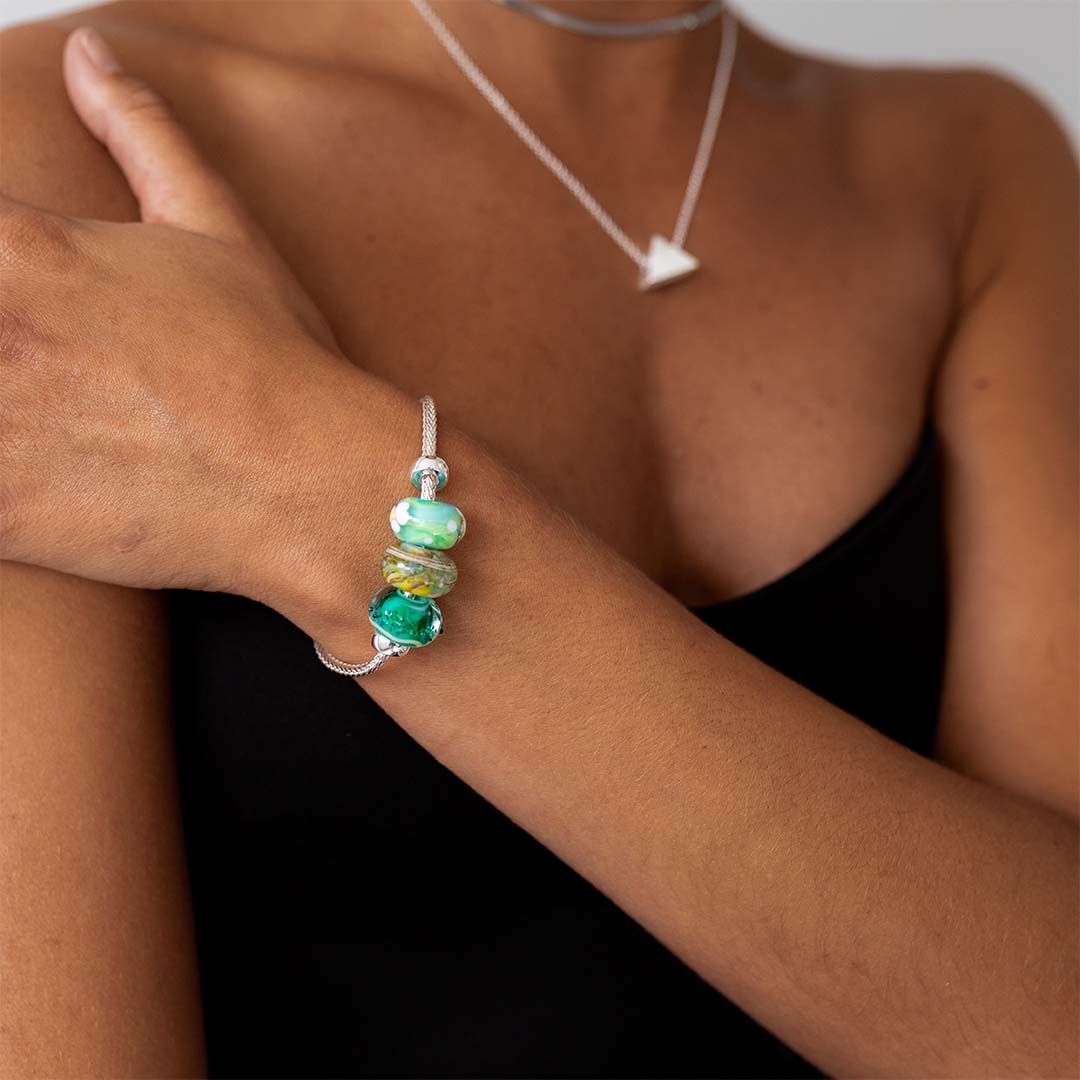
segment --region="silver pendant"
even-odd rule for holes
[[[654,234],[651,238],[649,248],[641,272],[638,284],[639,290],[646,291],[658,288],[686,277],[699,269],[699,261],[680,247],[660,236]]]

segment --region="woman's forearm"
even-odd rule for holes
[[[154,594],[134,592],[12,563],[0,563],[0,1004],[0,1076],[7,1080],[201,1076],[205,1070],[198,973],[167,700],[167,644],[162,607]]]
[[[386,665],[362,687],[436,757],[611,897],[719,989],[821,1067],[838,1074],[958,1075],[1067,1074],[1076,1066],[1076,829],[1070,822],[903,749],[733,645],[444,422],[439,450],[451,463],[452,479],[444,495],[467,513],[469,534],[454,551],[461,582],[442,604],[447,630],[439,642]],[[349,434],[347,394],[327,430],[335,485],[344,459],[371,483],[339,495],[322,479],[323,577],[295,590],[293,617],[341,657],[359,660],[371,655],[365,601],[381,583],[377,561],[388,539],[388,508],[407,491],[407,469],[415,456],[419,410],[413,399],[360,375],[354,391],[380,421],[377,430]]]

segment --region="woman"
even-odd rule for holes
[[[460,71],[421,5],[131,3],[109,6],[5,34],[4,263],[4,761],[8,1068],[13,1076],[192,1076],[206,1066],[220,1076],[516,1076],[1073,1075],[1076,1064],[1076,172],[1065,140],[1041,107],[1005,80],[974,71],[869,70],[787,52],[741,25],[716,146],[684,246],[700,269],[654,292],[637,292],[634,267]],[[575,34],[492,4],[439,4],[435,16],[635,244],[674,221],[731,20],[704,18],[698,3],[550,3],[557,14],[632,24],[696,12],[697,29],[626,40]],[[442,639],[392,660],[357,686],[320,666],[309,641],[350,662],[372,655],[366,607],[419,443],[421,394],[441,406],[438,452],[454,470],[445,496],[469,517]],[[201,1001],[167,712],[173,689],[201,975]]]

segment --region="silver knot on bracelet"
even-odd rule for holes
[[[437,415],[434,400],[429,395],[420,399],[422,410],[422,453],[410,470],[410,480],[420,496],[403,498],[390,509],[389,523],[395,538],[383,551],[381,566],[387,585],[374,595],[368,605],[368,617],[375,631],[371,642],[376,654],[364,664],[351,664],[338,659],[314,642],[315,653],[325,666],[338,674],[359,677],[376,672],[387,660],[431,643],[443,630],[443,616],[435,600],[449,592],[457,582],[457,565],[445,552],[457,544],[465,534],[466,521],[458,507],[436,498],[449,479],[449,467],[437,453]]]

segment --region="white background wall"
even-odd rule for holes
[[[1055,108],[1076,142],[1080,142],[1080,0],[736,0],[738,6],[756,25],[779,38],[812,50],[870,61],[988,65],[1011,74],[1041,94]],[[70,0],[0,0],[0,25],[36,18],[87,5]]]

